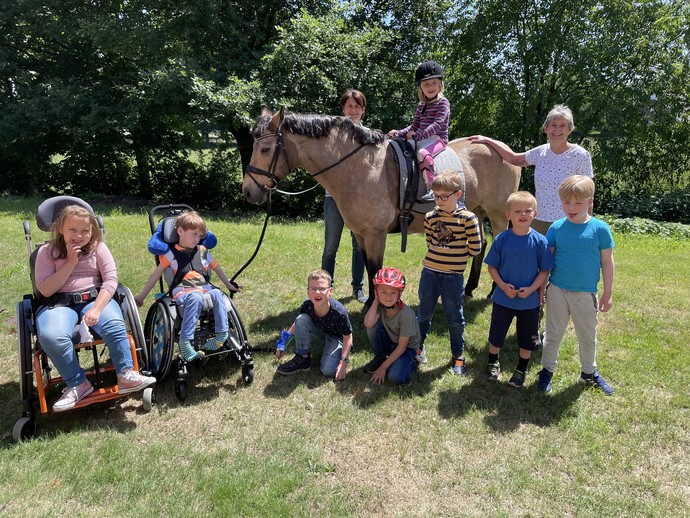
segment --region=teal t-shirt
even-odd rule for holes
[[[555,265],[550,275],[549,281],[564,290],[597,293],[601,269],[601,251],[614,247],[614,241],[608,224],[592,216],[588,222],[580,224],[571,223],[567,218],[560,219],[553,223],[547,232],[548,247],[555,249],[554,260]]]

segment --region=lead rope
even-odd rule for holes
[[[246,262],[233,276],[230,280],[230,282],[236,285],[235,280],[251,263],[254,259],[258,253],[264,238],[268,222],[272,212],[271,191],[269,191],[268,194],[267,204],[266,215],[260,237],[254,252],[251,256]],[[230,295],[233,296],[232,292]]]

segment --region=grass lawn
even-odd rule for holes
[[[6,229],[0,240],[0,394],[0,515],[7,516],[310,516],[690,516],[690,332],[686,321],[690,312],[690,240],[616,234],[614,308],[600,318],[598,367],[616,391],[613,398],[574,383],[580,371],[573,329],[565,335],[551,395],[539,394],[534,385],[540,354],[535,353],[525,388],[519,391],[506,384],[517,361],[517,344],[511,336],[501,357],[504,372],[498,384],[484,380],[491,304],[484,298],[491,283],[485,269],[475,298],[466,301],[468,377],[451,374],[447,327],[439,306],[427,341],[429,362],[421,367],[407,387],[373,386],[361,369],[372,357],[362,323],[361,304],[350,297],[350,237],[344,233],[336,274],[335,295],[350,309],[356,347],[345,382],[323,379],[317,369],[291,377],[276,377],[272,348],[281,329],[289,327],[306,292],[306,273],[320,265],[324,222],[271,221],[260,253],[238,280],[246,288],[234,298],[256,352],[254,384],[243,387],[237,363],[210,364],[192,373],[187,401],[179,403],[170,377],[156,387],[156,405],[150,414],[142,411],[140,395],[61,414],[39,415],[36,439],[14,444],[10,430],[20,416],[15,305],[31,287],[21,220],[30,219],[37,240],[45,238],[35,227],[33,213],[40,199],[0,198],[0,225]],[[105,217],[108,244],[119,265],[121,281],[137,293],[155,265],[145,246],[149,236],[146,208],[95,207]],[[253,251],[261,231],[262,215],[240,221],[215,214],[208,223],[220,240],[214,254],[229,276],[239,269]],[[424,246],[422,235],[409,236],[407,254],[400,253],[400,236],[390,236],[385,264],[403,269],[409,283],[403,299],[415,309]],[[152,294],[142,310],[142,320],[153,299]]]

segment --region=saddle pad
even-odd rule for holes
[[[461,162],[456,152],[450,148],[447,147],[434,157],[435,165],[435,171],[437,174],[443,170],[450,169],[457,171],[462,175],[462,195],[460,199],[461,203],[465,204],[465,177]],[[395,155],[399,168],[400,179],[399,194],[399,208],[403,209],[403,205],[408,179],[408,174],[406,164],[406,158],[403,151],[396,141],[391,141],[391,147],[395,150]],[[417,200],[413,208],[414,212],[426,213],[435,207],[435,202],[420,202],[419,200],[426,192],[426,187],[421,174],[417,194]]]

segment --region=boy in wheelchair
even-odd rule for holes
[[[42,348],[59,372],[67,386],[53,408],[55,412],[69,410],[95,390],[80,363],[72,343],[72,331],[79,321],[95,330],[107,344],[117,376],[119,394],[125,394],[141,390],[155,383],[155,378],[142,375],[133,370],[133,360],[126,328],[120,307],[112,297],[118,286],[117,270],[113,257],[104,242],[96,218],[85,208],[72,204],[64,208],[52,225],[52,240],[38,250],[35,263],[35,281],[38,292],[42,295],[36,315],[37,335]]]
[[[158,256],[159,264],[149,278],[143,289],[135,298],[136,304],[141,307],[145,298],[167,268],[171,268],[175,275],[170,285],[173,298],[178,306],[184,307],[179,340],[179,351],[185,361],[189,362],[204,356],[204,351],[215,351],[223,346],[228,337],[229,323],[223,292],[211,284],[209,269],[214,271],[230,292],[237,292],[239,287],[228,279],[225,273],[206,247],[200,244],[208,232],[206,223],[196,211],[188,211],[180,214],[175,220],[174,225],[178,240],[177,244],[173,244],[166,253]],[[208,294],[212,299],[216,336],[209,339],[197,352],[192,345],[197,323],[203,307],[204,294]]]

